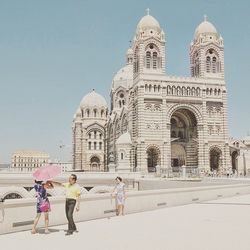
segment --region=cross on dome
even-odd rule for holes
[[[204,21],[207,21],[207,15],[205,13],[204,17]]]
[[[146,10],[147,15],[149,15],[150,9],[148,7]]]

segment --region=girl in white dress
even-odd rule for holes
[[[116,202],[117,216],[124,215],[124,208],[126,196],[125,191],[125,185],[122,181],[122,178],[120,177],[116,177],[115,182],[116,180],[116,184],[114,189],[111,195],[114,194],[115,194]]]

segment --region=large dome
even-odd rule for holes
[[[120,86],[125,88],[126,89],[130,87],[132,85],[133,81],[133,65],[131,64],[127,64],[127,65],[120,69],[116,74],[113,79],[112,87],[114,91],[115,90],[120,87]]]
[[[81,108],[86,107],[107,107],[107,103],[104,97],[97,93],[96,93],[94,89],[93,91],[84,96],[82,100],[81,101],[80,106]]]
[[[216,29],[214,25],[210,22],[206,20],[206,17],[205,20],[196,28],[194,36],[197,37],[201,34],[213,34],[217,35],[218,34]]]
[[[140,31],[150,30],[154,30],[158,32],[161,32],[161,30],[159,22],[152,16],[148,14],[143,17],[142,18],[138,24],[137,27],[137,32]]]

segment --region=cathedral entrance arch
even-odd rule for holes
[[[195,114],[190,110],[186,108],[179,108],[173,112],[170,122],[171,124],[170,134],[171,138],[171,165],[173,169],[177,169],[183,165],[194,167],[198,167],[198,139],[197,124],[197,120]]]
[[[148,172],[156,172],[156,166],[159,164],[160,160],[160,152],[158,148],[154,146],[150,146],[147,150],[147,164]]]
[[[217,170],[218,172],[221,167],[222,163],[222,153],[221,149],[220,149],[217,147],[212,147],[210,150],[210,170],[212,171],[216,170],[216,172]]]
[[[100,171],[100,161],[99,157],[95,156],[93,156],[92,158],[91,156],[90,163],[90,170],[93,171]]]

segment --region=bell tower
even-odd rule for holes
[[[191,76],[195,77],[216,78],[224,78],[224,44],[223,39],[218,33],[216,29],[213,24],[208,21],[206,16],[204,16],[204,21],[196,28],[193,41],[191,42],[190,49]]]
[[[140,21],[137,26],[136,33],[133,42],[133,46],[132,46],[134,54],[133,69],[134,77],[141,73],[157,74],[161,74],[165,73],[165,34],[161,28],[159,23],[154,17],[149,14],[149,9],[147,9],[147,13]]]

